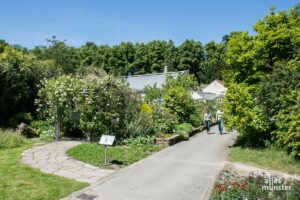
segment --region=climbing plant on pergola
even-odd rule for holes
[[[73,112],[80,112],[80,117],[78,126],[88,139],[94,139],[103,134],[112,134],[120,138],[128,137],[125,126],[133,117],[135,113],[139,112],[140,106],[140,102],[135,94],[119,79],[104,73],[100,76],[91,74],[80,77],[73,77],[68,75],[64,75],[51,79],[42,81],[40,90],[38,94],[38,98],[36,102],[41,112],[44,112],[48,118],[52,118],[55,122],[56,126],[56,134],[58,139],[60,130],[64,125],[65,121],[71,121],[71,116]]]

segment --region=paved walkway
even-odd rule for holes
[[[63,199],[74,200],[198,200],[209,199],[210,193],[219,172],[225,164],[229,145],[231,145],[237,133],[232,133],[224,135],[217,134],[217,127],[213,127],[211,131],[215,134],[208,135],[204,132],[196,135],[188,141],[177,144],[153,155],[124,169],[118,171],[100,180],[88,187],[74,193]]]
[[[72,141],[63,141],[59,142],[56,142],[40,146],[36,146],[23,152],[22,155],[22,162],[36,168],[40,169],[42,172],[55,174],[61,176],[77,180],[82,182],[93,183],[113,172],[112,170],[104,170],[82,162],[73,159],[67,156],[66,152],[68,149],[80,144],[82,142]]]

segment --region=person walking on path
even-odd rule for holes
[[[205,111],[204,118],[204,120],[207,132],[208,135],[210,131],[210,129],[211,115],[208,109],[206,113]]]
[[[223,132],[223,118],[222,117],[223,113],[219,108],[218,111],[216,113],[216,119],[218,124],[219,130],[219,132],[222,136]]]

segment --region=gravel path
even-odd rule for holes
[[[208,135],[204,132],[197,134],[188,141],[182,142],[159,152],[130,166],[116,172],[100,180],[88,187],[74,193],[63,199],[74,200],[196,200],[209,199],[210,193],[218,174],[226,162],[229,147],[233,142],[236,136],[236,132],[223,135],[217,134],[217,127],[213,127],[211,131],[215,134]]]
[[[39,146],[36,146],[23,152],[22,155],[22,162],[29,165],[33,167],[41,170],[42,172],[54,174],[65,177],[77,180],[82,182],[93,183],[106,176],[113,172],[113,170],[105,170],[76,160],[69,157],[66,153],[67,150],[77,145],[81,144],[81,142],[73,141],[62,141],[58,142],[55,142]]]

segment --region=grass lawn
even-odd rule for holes
[[[230,161],[235,162],[239,162],[259,167],[274,170],[280,171],[293,174],[300,174],[300,161],[288,156],[286,152],[277,149],[271,148],[262,149],[258,150],[259,149],[253,149],[237,147],[232,147],[230,151],[229,158]]]
[[[25,165],[20,163],[21,155],[22,151],[32,146],[32,144],[26,144],[21,147],[0,149],[0,200],[50,200],[59,199],[67,195],[88,185],[87,183],[82,183],[72,180],[54,175],[47,174],[43,173],[38,170]]]
[[[162,145],[154,145],[136,146],[130,145],[132,146],[122,146],[108,147],[107,153],[108,157],[108,161],[112,163],[121,164],[127,166],[148,156],[155,152],[156,152],[166,147]],[[68,155],[78,160],[97,166],[110,169],[113,167],[109,165],[107,166],[104,165],[104,146],[93,143],[85,143],[87,144],[82,144],[68,150]]]

